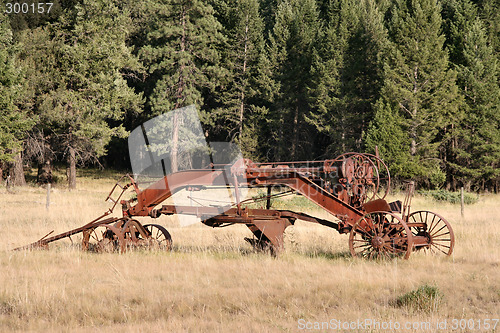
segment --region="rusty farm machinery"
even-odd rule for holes
[[[351,254],[356,257],[375,258],[401,257],[407,259],[413,251],[424,251],[451,256],[454,246],[454,235],[450,224],[438,214],[428,211],[410,211],[413,183],[407,183],[407,194],[404,202],[398,201],[388,203],[385,199],[390,187],[390,176],[386,164],[376,155],[357,153],[347,153],[330,160],[270,163],[256,163],[240,157],[229,164],[209,164],[205,167],[174,172],[149,183],[144,189],[132,175],[124,176],[113,188],[107,198],[114,205],[107,212],[86,225],[51,237],[47,236],[23,248],[45,247],[51,242],[77,234],[82,234],[82,249],[96,251],[124,251],[133,247],[153,247],[169,250],[173,242],[170,233],[161,224],[141,224],[136,217],[158,218],[162,215],[196,216],[205,225],[213,227],[223,227],[235,224],[245,224],[254,235],[246,240],[256,248],[267,249],[276,255],[283,247],[285,229],[297,220],[317,223],[349,235],[349,246]],[[331,219],[321,219],[305,213],[292,210],[272,209],[272,199],[291,194],[302,195],[335,217]],[[231,204],[189,204],[169,203],[169,198],[182,190],[188,193],[218,189],[228,190],[235,201]],[[241,192],[263,187],[259,196],[246,199]],[[121,206],[121,217],[111,217],[115,206]],[[129,199],[123,199],[127,191],[133,191],[135,195]],[[260,200],[260,208],[253,208]]]

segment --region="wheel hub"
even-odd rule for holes
[[[384,242],[382,238],[378,236],[377,236],[372,239],[371,243],[374,248],[379,249],[383,247]]]

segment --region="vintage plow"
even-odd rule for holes
[[[31,248],[38,246],[46,247],[50,242],[82,233],[82,249],[97,251],[124,251],[132,247],[152,247],[169,250],[173,242],[168,231],[159,224],[142,224],[135,218],[143,217],[157,218],[162,215],[192,215],[198,217],[204,225],[215,227],[223,227],[235,224],[245,224],[255,236],[247,242],[260,249],[267,249],[276,254],[282,249],[285,229],[299,220],[316,223],[335,229],[340,233],[349,234],[349,246],[351,254],[356,257],[376,258],[409,257],[412,252],[421,250],[439,254],[451,255],[454,245],[454,235],[450,224],[438,214],[427,211],[410,212],[413,183],[407,183],[407,195],[403,203],[399,201],[388,203],[385,199],[390,187],[390,178],[388,168],[378,156],[358,153],[346,153],[332,160],[271,163],[257,163],[241,158],[230,164],[210,164],[205,168],[185,170],[171,173],[153,182],[142,190],[134,177],[128,176],[122,178],[113,188],[107,198],[114,204],[106,213],[82,227],[51,237],[47,236],[34,243],[19,249]],[[200,204],[196,205],[168,204],[168,199],[180,191],[203,191],[223,188],[230,190],[235,199],[233,204]],[[280,210],[272,208],[272,198],[293,194],[302,195],[335,217],[330,220],[322,219],[294,210]],[[266,194],[249,199],[241,198],[241,188],[264,188]],[[137,196],[131,199],[121,199],[126,191],[134,191]],[[118,204],[121,205],[121,217],[110,217]],[[252,208],[260,200],[266,208]]]

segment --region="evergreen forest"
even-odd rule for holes
[[[69,187],[74,189],[76,168],[88,166],[124,170],[129,169],[127,138],[130,131],[149,119],[174,109],[194,104],[198,109],[208,141],[230,141],[239,144],[245,157],[261,162],[329,159],[350,151],[374,153],[376,147],[396,180],[415,179],[422,188],[455,190],[463,186],[468,191],[498,191],[500,184],[500,2],[496,0],[90,0],[54,0],[50,7],[31,0],[3,0],[0,15],[0,174],[17,185],[25,183],[26,169],[67,168]]]

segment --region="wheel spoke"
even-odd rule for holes
[[[430,227],[428,232],[431,233],[432,233],[432,232],[435,228],[439,226],[439,225],[442,220],[438,217],[436,216],[438,215],[434,215],[433,219],[433,223],[436,218],[437,218],[437,219],[436,223],[431,226],[433,227]],[[446,225],[447,224],[443,225],[446,226]]]
[[[364,248],[369,247],[372,245],[370,244],[366,244],[364,245],[356,246],[352,247],[356,249],[357,248]]]
[[[443,226],[433,233],[431,232],[433,231],[429,231],[429,233],[431,236],[435,235],[435,234],[440,232],[442,230],[447,227],[445,223]]]
[[[430,236],[434,239],[447,235],[450,235],[450,233],[448,230],[447,232],[437,235],[432,235]]]
[[[434,248],[441,252],[445,254],[447,254],[447,252],[446,252],[441,249],[437,247],[432,247]],[[436,245],[438,244],[434,244],[432,245]]]
[[[450,246],[447,246],[439,243],[432,243],[432,245],[441,247],[448,248],[449,250]]]

